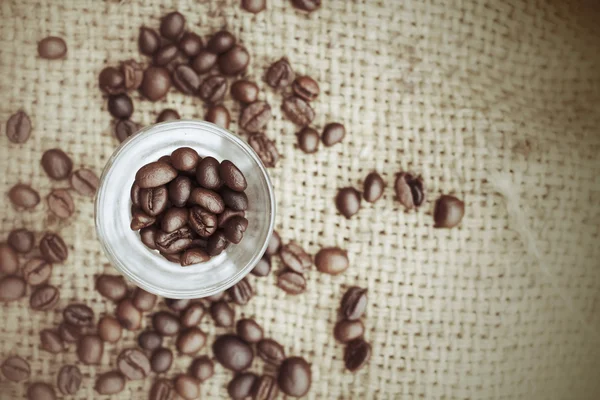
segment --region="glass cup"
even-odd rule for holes
[[[180,299],[205,297],[221,292],[234,285],[250,272],[264,254],[273,230],[276,206],[273,189],[267,171],[257,155],[247,143],[226,130],[208,122],[188,120],[176,120],[146,127],[123,142],[110,158],[103,171],[95,202],[95,221],[97,234],[103,249],[113,266],[135,284],[147,291],[164,297]],[[242,171],[247,181],[248,209],[245,216],[250,223],[240,244],[232,244],[222,253],[206,262],[185,267],[167,260],[156,251],[148,248],[142,243],[138,232],[130,230],[131,210],[130,190],[137,172],[143,165],[154,161],[180,147],[192,147],[203,157],[211,156],[220,161],[228,158]]]

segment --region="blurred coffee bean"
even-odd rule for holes
[[[118,393],[122,392],[125,386],[125,378],[120,372],[116,371],[111,371],[102,374],[97,377],[96,382],[94,387],[97,392],[102,395],[109,395]]]
[[[143,66],[134,60],[128,60],[121,63],[121,68],[124,78],[124,83],[125,89],[129,91],[136,90],[140,87],[143,80],[144,69]]]
[[[317,152],[319,144],[320,138],[318,132],[314,129],[309,127],[305,127],[300,131],[296,134],[297,138],[298,147],[305,153],[310,154]]]
[[[464,202],[453,196],[449,195],[442,195],[436,202],[434,212],[434,220],[435,224],[434,227],[439,228],[452,228],[458,225],[461,221],[464,215]]]
[[[194,59],[191,64],[192,68],[199,74],[204,74],[210,71],[217,63],[218,55],[206,49],[202,49],[199,53]]]
[[[320,6],[321,4],[321,0],[292,0],[292,3],[294,7],[300,10],[310,12],[317,10]]]
[[[251,284],[245,277],[236,284],[227,290],[230,297],[233,302],[239,305],[243,305],[247,304],[252,297],[254,293]]]
[[[229,306],[226,301],[220,300],[222,301],[213,302],[210,306],[210,314],[214,321],[216,326],[223,327],[231,327],[234,323],[235,313],[234,309]]]
[[[71,173],[70,182],[71,186],[75,191],[81,195],[90,197],[94,196],[98,188],[100,181],[96,174],[92,171],[88,169],[80,169]]]
[[[182,255],[180,261],[181,266],[188,266],[205,262],[209,260],[210,256],[205,250],[198,248],[190,248],[185,250]]]
[[[119,302],[116,311],[116,316],[122,327],[128,330],[136,330],[140,329],[142,320],[142,313],[135,307],[130,299],[125,298]]]
[[[66,260],[68,256],[68,249],[65,243],[61,237],[57,234],[53,233],[46,233],[42,238],[40,242],[40,250],[43,256],[48,262],[53,263],[60,263]]]
[[[97,330],[100,337],[103,341],[111,343],[115,343],[121,338],[122,334],[122,328],[118,320],[111,316],[104,316],[99,321]]]
[[[27,400],[55,400],[56,396],[54,388],[50,385],[46,383],[40,382],[33,382],[28,385],[27,390]]]
[[[191,376],[187,375],[181,374],[175,380],[174,386],[177,393],[185,400],[193,400],[198,398],[200,393],[199,381],[195,378]]]
[[[67,52],[67,45],[63,38],[53,36],[49,36],[41,40],[38,44],[38,53],[40,57],[45,59],[52,60],[57,59],[64,58]]]
[[[43,329],[40,333],[40,341],[42,350],[44,350],[53,354],[58,354],[64,350],[64,344],[62,339],[59,334],[55,331],[50,329]]]
[[[196,326],[200,323],[206,312],[206,311],[203,305],[199,303],[193,303],[185,309],[182,313],[180,317],[181,325],[187,328],[191,327]]]
[[[230,334],[226,334],[218,337],[213,344],[213,353],[218,362],[224,367],[235,372],[239,372],[248,369],[252,363],[254,356],[252,348],[238,337]]]
[[[253,390],[254,394],[253,400],[275,400],[279,392],[275,378],[269,375],[263,375],[255,382]]]
[[[17,252],[10,246],[6,243],[0,243],[0,275],[7,274],[5,275],[13,274],[18,271],[19,265],[19,261]]]
[[[81,372],[77,366],[73,365],[64,365],[60,370],[57,377],[57,386],[61,393],[66,396],[69,395],[73,395],[77,393],[81,385],[83,377]]]
[[[363,323],[359,320],[341,320],[335,325],[334,330],[334,338],[343,343],[347,343],[351,341],[362,337],[365,329]]]
[[[14,143],[21,144],[26,142],[29,138],[31,134],[32,128],[31,121],[28,115],[23,111],[18,111],[18,112],[10,116],[6,124],[6,134],[9,140]]]
[[[231,85],[230,93],[234,99],[244,104],[247,104],[255,102],[258,99],[259,89],[256,83],[246,80],[238,80]]]
[[[303,275],[292,271],[287,270],[280,274],[277,279],[277,286],[289,294],[295,295],[303,293],[306,289],[307,284],[305,279]]]
[[[47,199],[47,203],[49,208],[51,212],[55,214],[58,218],[63,219],[69,218],[73,214],[75,210],[75,205],[71,196],[66,190],[62,189],[55,189],[48,195]]]
[[[60,297],[60,293],[56,287],[47,284],[38,287],[33,291],[30,297],[30,308],[37,311],[46,311],[52,308],[57,304]],[[0,288],[4,285],[0,284]],[[12,294],[14,289],[11,289]]]
[[[95,335],[84,335],[78,340],[77,347],[77,355],[80,362],[86,365],[95,365],[100,363],[103,353],[103,343],[99,336]]]
[[[148,56],[152,56],[159,49],[160,45],[160,39],[158,33],[152,29],[142,26],[139,33],[138,40],[139,49],[141,53]]]
[[[176,110],[172,109],[166,109],[162,111],[161,111],[156,120],[157,123],[173,120],[177,120],[181,118],[179,114]]]
[[[352,341],[347,344],[344,353],[344,360],[345,366],[349,371],[354,372],[362,368],[369,361],[371,354],[371,346],[364,340],[359,338]]]
[[[242,111],[240,115],[239,124],[240,127],[250,133],[256,133],[263,130],[272,118],[271,108],[268,103],[261,101],[255,101],[255,102],[248,104]]]
[[[205,333],[197,327],[191,327],[182,331],[178,336],[176,342],[176,346],[179,352],[183,354],[191,355],[195,354],[203,348],[206,342],[207,337]]]
[[[212,36],[207,44],[207,49],[212,52],[216,54],[221,54],[226,52],[234,46],[236,42],[236,38],[228,31],[223,30],[216,33]]]
[[[141,126],[135,122],[128,120],[119,120],[115,125],[115,135],[120,142],[122,142],[140,130]]]
[[[105,67],[100,73],[98,77],[98,84],[100,89],[107,94],[112,95],[122,93],[125,91],[124,76],[121,70],[114,67]]]
[[[196,72],[189,66],[184,64],[176,66],[173,72],[172,78],[174,84],[178,90],[185,94],[193,94],[197,91],[200,86],[200,79]]]
[[[117,359],[117,367],[122,374],[129,380],[137,380],[144,379],[150,372],[150,361],[144,353],[138,349],[134,348],[129,348],[121,351]]]
[[[242,0],[241,6],[244,10],[254,14],[258,13],[266,9],[266,0]]]
[[[73,167],[73,163],[70,157],[60,149],[54,148],[44,152],[42,156],[41,163],[44,170],[49,177],[56,180],[60,180],[68,178],[71,173]]]
[[[332,146],[342,141],[346,134],[346,131],[344,125],[337,123],[328,123],[323,130],[322,137],[323,144],[328,147]]]
[[[266,338],[261,340],[257,343],[257,355],[261,358],[266,362],[273,365],[279,366],[285,358],[285,353],[283,347],[277,342],[275,340]]]
[[[74,326],[64,322],[59,325],[58,330],[61,339],[66,343],[76,343],[83,334],[83,330],[81,326]]]
[[[215,105],[209,107],[206,113],[204,118],[205,120],[226,129],[230,128],[229,127],[231,118],[228,109],[223,105]]]
[[[254,373],[242,373],[235,376],[229,383],[227,387],[227,391],[231,399],[236,400],[243,400],[251,398],[252,392],[253,387],[258,378]]]
[[[112,116],[118,119],[128,119],[132,114],[134,110],[133,103],[131,99],[127,94],[122,93],[120,94],[110,96],[108,102],[108,110]]]
[[[96,290],[103,296],[111,300],[116,302],[122,300],[127,294],[127,284],[122,276],[112,275],[105,275],[100,275],[96,281]]]
[[[183,310],[188,307],[192,300],[188,299],[175,299],[165,298],[164,301],[168,308],[176,312],[182,311]]]
[[[18,356],[10,356],[3,362],[0,368],[3,374],[7,379],[11,381],[16,382],[22,381],[28,379],[30,375],[30,366],[28,362],[22,358]]]
[[[266,250],[265,254],[268,256],[272,256],[276,254],[278,254],[281,244],[281,238],[277,231],[273,231]]]
[[[148,67],[145,71],[143,80],[140,89],[142,94],[151,101],[156,101],[164,97],[171,87],[171,77],[168,69],[161,67]]]
[[[143,332],[138,336],[138,343],[141,348],[147,350],[152,351],[158,349],[162,344],[163,339],[159,334],[153,331],[147,330]]]
[[[47,282],[52,274],[52,265],[45,260],[41,258],[34,257],[26,262],[22,270],[22,275],[26,282],[31,286],[36,286]]]
[[[345,271],[349,266],[349,262],[347,252],[337,247],[324,247],[315,256],[315,264],[318,270],[321,272],[333,275],[339,274]]]
[[[155,331],[162,336],[173,336],[177,334],[180,330],[180,323],[178,318],[174,315],[168,312],[163,311],[159,311],[153,315],[152,320],[152,325]]]
[[[230,76],[237,75],[243,73],[246,69],[250,61],[250,56],[248,52],[245,47],[239,45],[235,45],[229,50],[225,53],[220,55],[218,59],[218,63],[220,71],[225,75]]]
[[[310,364],[307,363],[306,360],[300,357],[292,357],[285,360],[280,366],[277,380],[281,391],[290,396],[295,397],[302,397],[309,391],[312,382],[311,369]]]
[[[180,51],[187,57],[192,58],[198,55],[204,46],[202,38],[196,34],[192,32],[187,32],[179,39],[178,46]]]
[[[29,252],[33,247],[35,243],[34,233],[24,228],[19,228],[11,231],[8,236],[7,241],[8,245],[17,252],[23,254]]]
[[[170,13],[166,15],[161,19],[160,28],[160,34],[164,37],[171,40],[175,40],[180,37],[184,30],[185,26],[185,17],[179,12],[175,11]]]
[[[34,208],[40,201],[40,197],[37,191],[32,188],[28,185],[19,183],[15,185],[9,190],[8,195],[9,199],[13,205],[17,207],[17,208],[30,209]]]
[[[152,355],[150,362],[152,371],[157,373],[161,373],[167,371],[171,367],[173,360],[173,354],[171,350],[167,348],[162,348],[162,347],[155,350]]]
[[[71,325],[75,326],[88,327],[93,325],[94,317],[94,313],[91,308],[84,304],[76,303],[72,303],[67,306],[63,311],[63,318],[65,322]]]
[[[279,254],[283,263],[290,269],[295,272],[302,274],[308,270],[312,265],[312,258],[301,246],[294,242],[290,242],[279,249]]]
[[[263,330],[257,322],[253,319],[247,319],[238,320],[236,324],[236,332],[239,337],[243,340],[248,343],[257,343],[263,339]]]
[[[175,400],[177,396],[174,389],[172,381],[162,378],[164,379],[157,379],[151,388],[149,396],[149,400]]]
[[[218,75],[212,75],[203,80],[199,87],[198,92],[199,97],[206,102],[210,104],[215,104],[221,102],[227,92],[228,86],[227,80],[224,76]]]
[[[279,159],[280,156],[274,143],[274,142],[267,138],[265,134],[261,133],[257,133],[252,135],[248,138],[248,142],[253,149],[258,155],[265,167],[274,167]]]
[[[354,215],[358,212],[360,208],[361,198],[360,193],[355,189],[351,187],[347,187],[339,190],[336,196],[335,203],[338,210],[344,217],[348,219]]]
[[[214,375],[214,363],[206,356],[201,356],[193,360],[189,370],[190,375],[196,378],[202,383]]]
[[[266,276],[270,273],[271,269],[271,262],[269,257],[267,256],[263,256],[258,262],[251,272],[253,275],[261,277],[265,277]]]
[[[138,287],[135,290],[132,297],[132,304],[139,310],[144,312],[149,311],[155,306],[157,300],[157,296],[142,289]]]

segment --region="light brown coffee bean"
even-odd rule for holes
[[[28,284],[32,286],[36,286],[47,282],[52,274],[52,265],[45,260],[41,258],[36,257],[29,260],[23,267],[22,274],[23,272],[23,277]]]
[[[62,219],[68,218],[74,213],[75,207],[73,200],[67,190],[61,189],[55,189],[48,195],[47,200],[48,206],[50,210],[58,217]]]

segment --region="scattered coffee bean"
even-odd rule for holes
[[[122,73],[123,71],[125,89],[129,91],[132,90],[136,90],[140,87],[143,80],[144,69],[143,66],[134,60],[129,60],[122,62],[121,67]]]
[[[270,256],[274,256],[272,255],[278,254],[279,251],[281,246],[281,238],[277,231],[273,231],[266,250],[265,255]]]
[[[196,72],[189,66],[184,64],[181,64],[176,67],[173,72],[173,77],[172,77],[174,85],[184,94],[193,94],[197,91],[200,86],[200,79]]]
[[[91,308],[84,304],[79,304],[75,303],[67,306],[63,311],[63,317],[65,322],[71,325],[76,326],[80,326],[85,327],[93,325],[94,316],[94,312]]]
[[[111,343],[115,343],[121,338],[122,334],[122,328],[118,320],[111,316],[104,316],[99,321],[97,330],[99,336],[103,341]]]
[[[297,397],[302,397],[309,391],[312,381],[310,365],[302,357],[292,357],[284,360],[280,367],[278,377],[278,384],[281,391],[290,396]]]
[[[272,117],[271,108],[269,104],[263,101],[256,101],[249,104],[242,110],[239,121],[239,125],[248,132],[253,133],[257,133],[264,129]]]
[[[261,277],[265,277],[266,276],[270,273],[271,269],[271,262],[269,257],[267,256],[263,256],[257,263],[256,265],[251,272],[253,275]]]
[[[42,349],[53,354],[58,354],[64,350],[64,344],[62,339],[56,331],[48,329],[45,329],[40,332],[40,340]]]
[[[200,382],[195,378],[191,376],[187,375],[181,374],[175,380],[174,386],[176,391],[183,399],[188,400],[193,400],[198,398],[200,393]]]
[[[258,13],[266,9],[266,0],[242,0],[241,6],[244,10],[254,14]]]
[[[142,313],[135,307],[130,299],[125,298],[119,302],[116,312],[116,316],[122,327],[128,330],[136,330],[140,329],[142,320]]]
[[[239,372],[249,368],[252,363],[254,357],[252,348],[238,337],[234,335],[227,334],[218,337],[213,344],[213,352],[218,362],[226,368],[236,372]]]
[[[295,295],[303,293],[306,289],[306,281],[303,275],[292,271],[286,271],[278,276],[277,282],[277,286],[289,294]]]
[[[203,382],[213,376],[214,372],[214,365],[212,361],[206,356],[202,356],[195,359],[191,365],[189,373],[201,382]]]
[[[296,134],[297,138],[298,146],[304,153],[311,154],[317,152],[319,144],[320,138],[318,133],[314,128],[306,127]]]
[[[207,111],[204,118],[207,121],[224,128],[228,130],[231,118],[228,109],[223,105],[216,105],[214,106],[210,106]]]
[[[75,191],[81,195],[86,196],[93,197],[96,192],[100,182],[96,174],[92,171],[88,169],[79,169],[71,174],[70,181],[71,186]]]
[[[310,12],[314,11],[319,8],[321,4],[321,0],[292,0],[292,3],[294,7],[300,10]]]
[[[320,91],[318,83],[312,78],[308,76],[300,76],[295,79],[292,85],[292,89],[296,95],[307,101],[311,101],[315,100],[318,96]]]
[[[139,49],[141,53],[148,56],[152,56],[158,50],[160,46],[160,39],[158,33],[152,29],[145,27],[141,27],[139,32],[138,41]]]
[[[223,327],[229,327],[233,326],[234,322],[235,313],[234,309],[229,306],[224,300],[213,302],[210,306],[210,314],[214,321],[216,326]]]
[[[287,118],[294,123],[300,126],[306,126],[310,124],[315,117],[315,113],[311,106],[307,102],[301,98],[297,96],[290,96],[285,99],[282,104],[282,109]]]
[[[40,382],[34,382],[29,384],[27,390],[27,400],[56,400],[56,395],[53,387],[46,383]]]
[[[110,275],[100,275],[96,281],[96,290],[103,296],[111,300],[116,302],[122,300],[127,294],[127,284],[122,276]]]
[[[30,231],[24,228],[15,229],[10,232],[7,241],[8,245],[17,252],[23,254],[29,252],[33,248],[35,240],[33,232]]]
[[[210,296],[205,297],[206,300],[210,302],[215,302],[224,299],[225,295],[225,292],[219,292],[215,294]]]
[[[175,40],[180,37],[184,30],[185,24],[185,17],[180,13],[175,11],[168,14],[162,18],[160,26],[160,34],[164,37],[171,40]]]
[[[417,208],[425,201],[425,190],[424,183],[421,177],[406,173],[397,174],[394,187],[396,194],[397,200],[408,209]]]
[[[141,188],[139,196],[140,205],[145,214],[152,217],[155,217],[160,214],[166,209],[168,201],[168,192],[166,186],[160,186],[152,188],[142,189]]]
[[[198,94],[201,99],[208,103],[213,104],[221,102],[227,92],[228,86],[227,80],[224,76],[218,75],[213,75],[206,78],[200,85],[198,90]]]
[[[351,187],[347,187],[339,190],[336,196],[335,203],[337,208],[340,213],[348,219],[354,215],[359,211],[360,207],[361,198],[360,193],[355,189]]]
[[[365,312],[368,300],[367,295],[367,289],[363,289],[359,287],[350,287],[346,292],[343,297],[341,301],[341,306],[340,310],[345,319],[350,320],[358,320]]]
[[[352,341],[347,344],[345,349],[344,356],[344,360],[345,366],[349,371],[354,372],[362,368],[369,361],[371,354],[371,346],[364,340],[359,338]]]
[[[140,130],[141,126],[135,122],[128,120],[119,120],[115,125],[115,135],[120,142],[122,142]]]
[[[176,346],[179,352],[183,354],[191,355],[195,354],[203,348],[206,342],[207,337],[205,333],[197,327],[190,327],[180,333],[176,341]]]
[[[200,323],[206,312],[204,306],[199,303],[193,303],[187,308],[182,312],[180,319],[182,326],[187,328],[191,327],[196,326]]]
[[[22,358],[18,356],[10,356],[2,363],[1,370],[3,374],[7,379],[11,381],[16,382],[22,381],[28,379],[30,375],[30,366],[28,362]]]
[[[0,278],[0,301],[4,302],[8,302],[20,299],[22,297],[25,295],[26,287],[26,282],[20,277],[13,275],[7,275]]]
[[[239,45],[235,45],[229,50],[225,53],[219,56],[218,61],[219,69],[224,75],[231,76],[237,75],[243,73],[246,69],[250,61],[250,56],[248,52],[244,47]]]
[[[190,178],[186,176],[180,175],[169,183],[168,190],[169,195],[169,199],[174,207],[183,207],[187,202],[190,196],[192,189],[192,184]]]
[[[156,101],[164,97],[171,87],[171,77],[168,69],[161,67],[148,67],[145,71],[141,87],[141,91],[144,96],[151,101]]]
[[[161,230],[164,232],[169,233],[182,228],[187,224],[188,220],[188,210],[185,208],[180,208],[174,207],[167,210],[163,215],[161,222]],[[152,246],[154,246],[154,235],[152,235]],[[141,241],[144,241],[143,236]],[[153,229],[151,228],[144,228],[147,229]]]
[[[160,311],[153,315],[152,323],[154,330],[162,336],[173,336],[177,334],[180,330],[180,323],[178,318],[174,315],[168,312]]]
[[[461,221],[464,215],[464,202],[453,196],[449,195],[442,195],[436,202],[434,212],[434,220],[435,224],[434,227],[439,228],[452,228],[458,225]]]
[[[380,175],[376,172],[370,172],[365,179],[363,186],[363,197],[365,201],[373,203],[380,199],[383,194],[385,186],[385,183]]]
[[[129,96],[123,93],[119,94],[110,96],[108,102],[108,110],[111,114],[113,116],[118,119],[128,119],[132,114],[134,110],[133,102]]]
[[[26,142],[30,137],[32,128],[31,121],[28,115],[23,111],[18,111],[9,118],[6,124],[6,134],[9,140],[14,143],[21,144]]]
[[[344,125],[337,123],[330,123],[325,126],[322,135],[322,140],[324,145],[328,147],[332,146],[342,141],[346,134],[346,131]]]
[[[198,183],[203,187],[209,189],[218,189],[222,184],[222,182],[219,173],[220,164],[217,160],[212,157],[204,157],[199,163],[197,169],[196,178]]]
[[[47,282],[52,274],[52,265],[45,260],[41,258],[34,257],[26,262],[26,263],[23,267],[22,273],[23,277],[28,284],[32,286],[36,286]]]
[[[157,161],[145,165],[136,172],[135,180],[141,189],[148,188],[153,188],[167,184],[177,176],[177,170],[165,162]]]
[[[238,216],[230,218],[224,225],[223,228],[223,232],[227,240],[232,243],[237,244],[241,241],[246,230],[248,225],[248,220],[243,217],[236,217]]]
[[[116,371],[112,371],[101,374],[97,377],[94,389],[100,394],[105,395],[109,395],[119,393],[124,390],[125,384],[125,378],[120,372]]]
[[[293,70],[287,58],[284,57],[272,64],[267,71],[266,76],[266,81],[271,87],[275,88],[282,89],[290,85],[294,79],[295,75]]]
[[[63,395],[72,395],[76,394],[80,387],[83,379],[82,374],[78,367],[71,365],[64,365],[60,370],[57,379],[57,386],[60,391]]]
[[[261,339],[257,344],[257,355],[261,358],[266,362],[270,364],[278,366],[282,363],[285,358],[285,353],[283,347],[279,343],[272,339]]]
[[[245,278],[241,280],[227,291],[232,301],[239,305],[243,305],[247,304],[252,297],[254,293],[251,285],[249,281]]]
[[[30,209],[35,207],[40,201],[40,197],[37,191],[36,191],[28,185],[24,184],[17,184],[9,190],[8,195],[10,200],[16,207],[26,209]]]
[[[153,331],[148,330],[141,333],[138,337],[138,343],[140,347],[146,350],[152,351],[158,349],[162,344],[163,339],[159,334]]]
[[[19,261],[17,252],[10,246],[6,243],[0,243],[0,275],[7,274],[13,274],[18,271],[19,265]]]
[[[40,311],[45,311],[50,309],[54,307],[57,303],[60,297],[59,291],[56,287],[49,285],[43,285],[36,288],[32,293],[30,297],[30,306],[33,310]]]
[[[210,71],[217,63],[218,55],[206,49],[202,49],[192,62],[191,67],[199,74],[204,74]]]
[[[117,367],[122,374],[129,380],[135,380],[144,379],[150,372],[150,361],[146,355],[141,351],[135,348],[129,348],[121,351],[117,359]]]
[[[58,217],[62,219],[68,218],[74,213],[75,207],[73,200],[67,190],[61,189],[55,189],[48,195],[47,200],[48,206],[51,212],[52,212]]]
[[[49,36],[41,40],[38,44],[38,53],[41,58],[47,59],[51,60],[58,59],[65,57],[67,50],[67,46],[65,42],[62,38],[53,36]]]
[[[364,334],[365,329],[363,323],[359,320],[341,320],[335,325],[334,332],[334,337],[339,341],[343,343],[347,343],[356,339],[361,338]]]
[[[142,289],[138,287],[136,288],[132,297],[132,302],[135,307],[139,310],[144,312],[145,311],[150,311],[155,305],[157,300],[157,296]]]
[[[150,362],[152,371],[157,373],[161,373],[167,371],[171,367],[173,360],[173,354],[171,350],[167,348],[158,348],[152,354]]]
[[[62,340],[67,343],[76,343],[83,334],[83,330],[81,326],[76,326],[70,325],[64,322],[59,325],[58,332]]]
[[[40,250],[43,256],[48,262],[53,263],[60,263],[66,260],[68,256],[68,249],[62,238],[58,234],[52,233],[46,233],[42,238],[40,242]]]
[[[211,38],[207,44],[207,49],[212,52],[216,54],[221,54],[226,52],[234,46],[236,42],[236,38],[228,31],[223,30],[214,34]]]
[[[103,347],[104,345],[100,337],[96,335],[84,335],[78,340],[77,347],[77,354],[78,358],[83,364],[88,365],[95,365],[100,363],[103,353]]]
[[[279,254],[283,263],[289,268],[293,271],[302,274],[308,270],[312,265],[312,260],[310,255],[305,252],[303,248],[294,242],[291,242],[286,245],[281,247],[279,251]]]
[[[264,375],[259,378],[255,384],[253,389],[254,395],[253,399],[258,400],[275,400],[279,392],[275,378],[269,375]]]
[[[179,49],[186,57],[191,58],[196,57],[200,52],[204,46],[202,38],[196,34],[192,32],[186,32],[179,40],[178,45]]]
[[[122,93],[125,91],[125,83],[124,85],[125,78],[121,70],[114,67],[105,67],[100,73],[98,79],[99,88],[104,92],[111,95]]]
[[[242,319],[237,321],[236,328],[236,332],[239,337],[243,340],[248,343],[257,343],[263,339],[263,330],[257,322],[253,319]]]
[[[318,270],[321,272],[333,275],[339,274],[345,271],[349,266],[349,262],[347,252],[337,247],[324,247],[315,255],[315,264]]]
[[[157,379],[151,389],[149,396],[149,400],[176,400],[176,394],[173,385],[171,381],[166,379]]]
[[[259,92],[259,89],[256,83],[246,80],[238,80],[232,84],[230,92],[233,98],[238,101],[244,104],[248,104],[257,101]]]
[[[229,383],[227,387],[227,391],[231,399],[236,400],[243,400],[251,398],[252,392],[253,387],[258,378],[254,373],[242,373],[235,376]]]
[[[166,109],[162,111],[161,112],[156,119],[156,123],[157,123],[180,119],[180,115],[179,114],[176,110],[170,109]]]
[[[41,161],[42,166],[47,175],[51,178],[57,180],[67,179],[71,173],[73,165],[71,158],[68,155],[58,148],[54,148],[44,152]]]
[[[182,311],[183,310],[188,307],[192,300],[188,299],[173,299],[165,298],[164,300],[167,307],[176,312]]]
[[[237,192],[225,187],[226,188],[221,189],[220,193],[224,202],[226,206],[235,211],[243,211],[247,210],[248,206],[248,200],[247,195],[243,192]],[[231,217],[224,225],[224,227],[226,223],[230,223],[231,219],[236,218],[244,218],[242,217]]]

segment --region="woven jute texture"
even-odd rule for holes
[[[147,63],[136,47],[139,25],[158,26],[160,16],[177,9],[186,15],[189,29],[205,36],[227,26],[253,54],[248,76],[260,83],[262,97],[273,106],[274,116],[266,132],[277,144],[283,159],[271,172],[278,203],[277,228],[285,241],[295,240],[313,254],[324,245],[347,248],[352,265],[343,275],[334,277],[310,271],[307,293],[292,297],[275,287],[275,274],[263,279],[251,278],[257,294],[237,315],[255,317],[268,336],[282,342],[288,355],[302,355],[312,363],[311,399],[451,398],[456,399],[597,399],[600,395],[600,270],[600,66],[600,8],[595,1],[391,0],[324,0],[322,9],[309,15],[295,10],[287,0],[268,0],[268,10],[255,16],[241,10],[239,1],[58,1],[4,0],[0,2],[0,104],[2,193],[18,182],[30,183],[44,198],[52,188],[69,186],[66,182],[51,182],[39,165],[42,151],[58,146],[73,156],[75,167],[88,167],[99,173],[118,144],[96,79],[101,68],[132,58]],[[0,306],[0,360],[14,353],[30,360],[33,376],[25,383],[0,382],[0,399],[23,399],[28,381],[54,382],[61,365],[77,362],[73,344],[64,354],[52,355],[40,349],[39,331],[59,324],[62,308],[74,300],[92,306],[98,317],[114,312],[114,305],[93,290],[96,275],[115,272],[101,251],[94,232],[93,200],[74,194],[77,212],[65,222],[51,216],[44,200],[33,212],[18,212],[4,193],[0,198],[2,241],[11,229],[25,226],[40,235],[46,230],[61,232],[71,251],[67,262],[55,266],[51,282],[61,289],[61,300],[54,311],[30,311],[27,298]],[[295,127],[280,112],[281,96],[261,81],[268,64],[285,55],[298,73],[312,75],[321,85],[314,124],[319,130],[328,122],[341,121],[349,133],[342,143],[309,156],[296,149]],[[369,365],[353,375],[343,369],[343,347],[331,337],[341,295],[352,284],[369,288],[369,304],[364,320],[373,352]],[[383,198],[375,204],[364,203],[359,213],[348,221],[337,213],[333,200],[338,187],[361,187],[363,178],[373,169],[380,172],[388,184]],[[203,118],[203,102],[172,90],[165,100],[152,104],[134,93],[135,120],[147,126],[163,108],[176,107],[185,118]],[[405,169],[423,175],[428,191],[428,201],[417,211],[406,212],[393,197],[394,174]],[[102,398],[92,389],[97,375],[113,369],[120,349],[134,345],[137,333],[127,331],[119,345],[106,344],[101,366],[80,366],[85,379],[76,399]],[[459,227],[449,230],[433,229],[432,208],[441,193],[453,193],[466,201],[466,216]],[[32,117],[33,133],[26,145],[11,144],[4,134],[4,121],[20,108]],[[69,50],[65,60],[47,61],[36,56],[37,41],[50,34],[66,38]],[[216,375],[202,386],[202,398],[224,398],[231,373],[217,365]],[[145,399],[154,377],[129,383],[115,399]],[[209,344],[200,353],[209,354],[215,334],[226,332],[206,318],[200,326],[209,334]],[[185,371],[192,358],[181,355],[165,377]],[[238,105],[226,100],[233,117],[232,131],[237,132]],[[251,371],[262,373],[264,365],[256,359]]]

